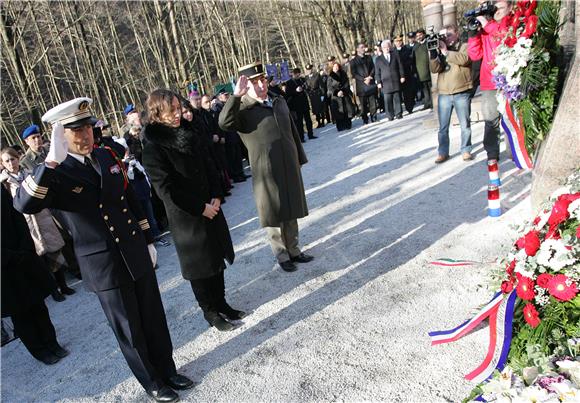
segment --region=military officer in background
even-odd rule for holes
[[[44,146],[42,137],[39,126],[33,124],[27,127],[23,132],[21,137],[28,146],[27,150],[20,160],[20,165],[26,169],[31,171],[38,165],[43,163],[48,151],[48,147]]]
[[[172,345],[154,270],[156,255],[149,224],[127,180],[123,169],[110,149],[94,148],[92,126],[96,120],[89,111],[90,98],[77,98],[52,108],[41,119],[53,125],[51,144],[44,164],[40,165],[25,179],[14,200],[15,208],[23,213],[34,214],[45,208],[50,208],[59,221],[72,235],[84,282],[89,289],[97,294],[102,307],[130,369],[149,395],[159,402],[173,402],[180,398],[173,389],[186,389],[193,386],[192,380],[177,374],[172,355]]]

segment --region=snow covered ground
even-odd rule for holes
[[[298,272],[286,273],[277,268],[263,230],[259,226],[249,182],[237,185],[224,207],[236,249],[236,263],[226,271],[226,292],[232,306],[253,312],[237,330],[223,333],[208,327],[186,281],[181,278],[174,246],[159,249],[161,267],[157,272],[179,371],[200,382],[194,389],[180,393],[182,400],[202,402],[339,401],[376,401],[403,402],[461,401],[473,386],[462,377],[482,362],[487,345],[488,329],[484,326],[453,344],[430,347],[427,331],[455,327],[493,294],[483,286],[490,265],[448,268],[429,265],[430,260],[442,257],[489,262],[508,247],[514,232],[508,226],[531,213],[529,205],[530,175],[516,170],[504,153],[500,165],[504,214],[499,218],[489,218],[486,211],[487,167],[482,144],[483,122],[472,125],[476,160],[464,163],[459,152],[459,127],[451,128],[451,160],[435,166],[437,129],[425,129],[423,120],[436,117],[436,113],[418,112],[397,121],[382,121],[362,127],[358,119],[350,132],[337,133],[332,125],[315,131],[319,138],[304,144],[310,161],[302,170],[311,215],[299,221],[302,249],[317,258],[311,263],[300,265]],[[72,353],[53,367],[34,361],[18,339],[2,348],[2,402],[55,401],[144,401],[148,398],[127,367],[96,298],[77,283],[77,294],[60,303],[46,299],[61,344]]]

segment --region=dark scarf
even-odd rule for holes
[[[182,120],[181,126],[177,128],[173,128],[156,122],[147,124],[144,130],[144,136],[146,141],[162,147],[171,149],[171,150],[191,155],[195,155],[199,154],[199,136],[191,123]]]
[[[343,83],[345,78],[345,74],[346,74],[343,70],[339,70],[338,74],[333,71],[329,74],[329,76],[339,83]]]

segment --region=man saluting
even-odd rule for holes
[[[298,245],[298,219],[306,216],[308,212],[301,173],[301,165],[307,161],[300,139],[300,134],[296,128],[285,100],[280,96],[268,91],[268,83],[261,63],[255,63],[239,69],[240,76],[234,90],[234,96],[227,101],[219,116],[219,125],[223,130],[238,131],[248,151],[253,178],[253,190],[261,225],[266,228],[271,247],[283,271],[291,272],[297,269],[295,263],[309,263],[314,257],[302,253]]]
[[[173,389],[186,389],[193,386],[192,380],[177,374],[172,355],[172,345],[154,270],[156,255],[148,221],[127,181],[122,167],[110,149],[100,148],[94,149],[92,126],[96,121],[89,111],[90,98],[77,98],[52,108],[42,117],[43,121],[51,123],[53,127],[50,147],[44,164],[40,165],[25,179],[14,200],[15,208],[23,213],[34,214],[45,208],[53,209],[55,216],[72,235],[84,283],[97,295],[130,369],[149,395],[159,402],[174,402],[179,397]]]

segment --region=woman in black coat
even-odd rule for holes
[[[36,253],[35,247],[24,216],[13,208],[12,198],[4,186],[1,186],[1,296],[2,317],[11,316],[15,331],[26,348],[32,356],[48,365],[54,364],[69,353],[58,344],[54,327],[52,323],[44,300],[55,287],[54,281],[45,267],[44,262]]]
[[[148,122],[144,130],[145,144],[143,151],[143,163],[154,187],[165,206],[170,226],[184,279],[189,280],[196,298],[209,324],[223,331],[235,328],[231,322],[245,317],[246,313],[230,308],[225,299],[224,274],[225,260],[232,264],[234,260],[234,253],[227,223],[220,207],[220,199],[223,195],[216,169],[206,145],[195,131],[195,127],[182,120],[182,107],[176,95],[168,90],[154,90],[147,99]]]
[[[332,70],[329,75],[327,81],[327,95],[330,100],[330,106],[332,115],[336,122],[337,131],[340,131],[351,128],[351,120],[354,115],[354,106],[352,100],[352,94],[348,77],[346,73],[338,62],[334,62],[332,66]]]

